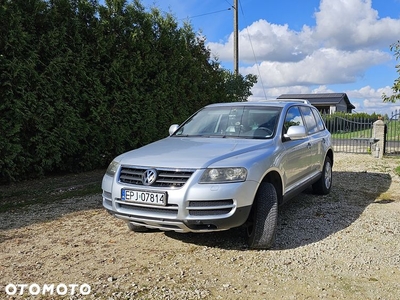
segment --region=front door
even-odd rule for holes
[[[289,192],[308,179],[310,174],[311,154],[310,148],[311,146],[309,136],[298,140],[288,140],[283,143],[284,150],[283,159],[283,168],[285,171],[284,175],[285,187],[284,193]],[[299,107],[295,106],[289,109],[285,118],[283,133],[285,134],[290,126],[305,126]]]

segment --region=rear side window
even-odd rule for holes
[[[311,134],[316,132],[319,131],[317,126],[317,122],[312,111],[311,112],[311,108],[307,107],[301,107],[301,110],[303,114],[307,129],[308,133]]]
[[[318,110],[313,108],[312,111],[317,122],[317,125],[318,131],[321,131],[325,129],[325,125]]]

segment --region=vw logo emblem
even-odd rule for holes
[[[143,185],[149,186],[153,184],[156,180],[157,176],[157,171],[154,169],[149,169],[145,171],[142,176],[142,181]]]

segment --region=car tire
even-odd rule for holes
[[[130,230],[134,232],[144,232],[149,231],[147,230],[149,229],[144,226],[135,225],[129,222],[127,223],[129,230]]]
[[[315,193],[322,195],[326,195],[330,193],[331,188],[332,184],[332,162],[330,158],[331,157],[326,157],[325,160],[321,176],[319,180],[315,183],[312,186]]]
[[[249,222],[247,229],[248,241],[249,247],[253,249],[268,249],[274,244],[275,240],[278,214],[278,199],[275,187],[270,183],[261,183],[254,200]]]

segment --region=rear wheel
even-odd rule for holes
[[[325,160],[324,165],[320,179],[315,183],[313,184],[313,188],[314,192],[318,194],[323,195],[329,194],[332,184],[332,162],[330,158],[331,157],[326,157]]]
[[[135,225],[129,222],[127,223],[129,230],[136,232],[144,232],[149,231],[147,230],[149,229],[144,226]]]
[[[270,183],[261,183],[254,200],[249,222],[249,226],[247,227],[248,241],[249,247],[255,249],[268,249],[274,244],[275,240],[277,223],[278,213],[278,197],[274,186]]]

